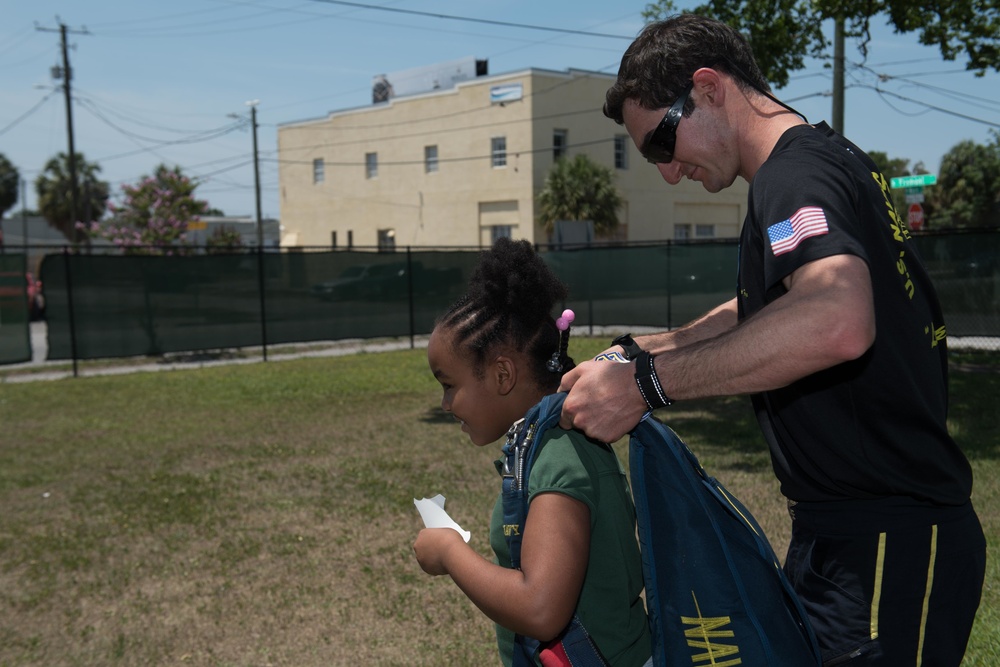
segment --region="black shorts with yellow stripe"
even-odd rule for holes
[[[789,503],[793,521],[792,537],[784,568],[810,618],[823,655],[824,666],[958,667],[962,661],[980,599],[985,575],[986,547],[980,522],[970,502],[960,507],[928,507],[903,498],[872,501],[847,501],[832,503]]]

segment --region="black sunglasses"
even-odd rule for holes
[[[668,110],[659,124],[642,146],[640,152],[649,162],[655,164],[672,162],[676,141],[676,131],[683,114],[683,110],[693,85],[693,81],[687,84],[684,90],[675,102]]]

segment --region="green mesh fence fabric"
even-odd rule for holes
[[[966,233],[916,237],[917,245],[933,282],[944,310],[948,337],[1000,337],[1000,233]],[[1000,349],[1000,339],[986,346],[992,349]]]
[[[463,293],[478,255],[477,251],[409,251],[385,253],[347,251],[178,256],[49,255],[41,269],[46,295],[50,359],[87,359],[315,341],[413,336],[429,333],[437,317]],[[542,257],[571,289],[567,305],[577,312],[576,326],[678,327],[735,295],[737,244],[733,241],[541,251]],[[919,246],[942,298],[949,335],[1000,337],[1000,269],[997,265],[999,234],[980,233],[917,237]]]
[[[735,294],[737,245],[734,241],[708,244],[676,244],[640,247],[617,247],[543,253],[543,258],[569,287],[570,297],[568,304],[577,312],[576,325],[673,327],[686,323],[722,302],[732,298]]]
[[[30,341],[29,314],[27,291],[26,266],[27,262],[24,254],[0,254],[0,364],[6,364],[30,361],[32,357]]]
[[[429,331],[439,313],[461,294],[476,259],[473,252],[370,253],[366,252],[289,253],[182,256],[47,255],[40,270],[46,287],[50,359],[88,359],[253,346],[295,342],[406,335]]]

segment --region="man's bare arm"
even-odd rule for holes
[[[643,349],[653,354],[657,354],[682,347],[701,340],[716,337],[737,324],[737,303],[735,298],[720,305],[682,327],[666,332],[662,332],[635,337],[636,343]]]
[[[821,259],[803,266],[786,279],[787,293],[735,327],[720,326],[732,311],[725,304],[706,315],[705,329],[692,327],[691,331],[708,331],[714,323],[722,333],[660,352],[655,359],[656,372],[667,396],[681,400],[713,396],[747,394],[781,388],[805,376],[860,356],[871,346],[875,335],[873,298],[867,265],[859,258],[847,254]],[[613,442],[633,428],[647,407],[633,379],[634,365],[585,362],[565,375],[560,389],[570,391],[563,408],[562,427],[577,427],[596,439]]]
[[[780,388],[814,373],[861,356],[871,346],[875,336],[874,309],[869,270],[865,261],[851,255],[839,255],[814,261],[801,267],[786,279],[787,293],[735,327],[716,337],[700,340],[677,350],[659,355],[655,361],[658,376],[669,397],[680,399],[755,393]]]

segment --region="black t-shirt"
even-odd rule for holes
[[[783,388],[753,396],[753,404],[772,453],[772,461],[784,495],[795,501],[817,501],[904,496],[922,503],[960,505],[969,499],[972,479],[969,463],[947,432],[947,367],[944,323],[937,297],[906,227],[893,208],[888,184],[868,156],[825,124],[796,126],[785,132],[750,184],[748,213],[740,239],[738,291],[739,319],[749,317],[785,292],[781,280],[809,261],[846,253],[865,260],[871,275],[876,323],[876,341],[861,358],[818,372]]]

